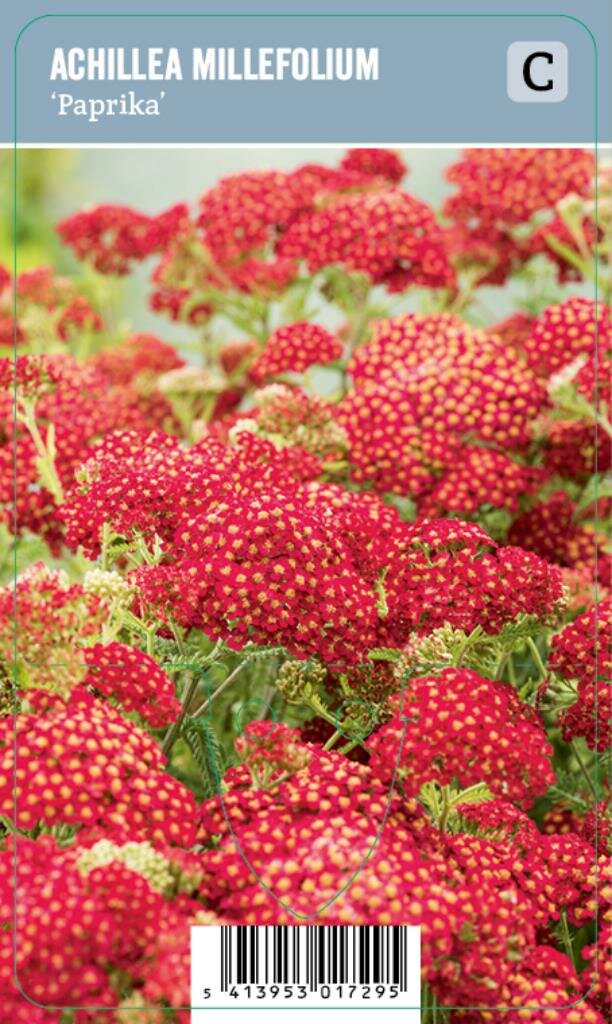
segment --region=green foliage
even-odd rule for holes
[[[200,773],[200,786],[204,800],[219,792],[220,784],[226,769],[225,758],[218,739],[210,724],[201,720],[186,717],[182,727],[182,735],[189,748]]]
[[[242,649],[241,654],[244,660],[257,662],[266,660],[272,657],[282,657],[285,659],[291,656],[285,647],[281,646],[260,647],[249,645]],[[235,656],[236,652],[232,648],[227,648],[227,653],[231,653]]]
[[[596,502],[597,500],[612,497],[612,475],[602,473],[598,473],[591,476],[584,488],[577,504],[576,513],[583,512]]]
[[[452,801],[452,805],[464,804],[479,805],[493,799],[493,795],[485,783],[479,783],[460,792],[453,797]]]
[[[397,663],[400,659],[403,653],[397,649],[378,647],[380,648],[374,648],[369,651],[367,656],[369,660],[376,661],[383,661]]]
[[[557,772],[557,777],[555,783],[551,785],[546,794],[546,799],[549,800],[551,805],[561,802],[567,805],[569,809],[581,814],[584,814],[589,807],[589,803],[580,792],[577,784],[581,781],[576,775],[568,770]]]

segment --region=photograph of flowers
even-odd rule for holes
[[[16,193],[0,205],[0,241],[6,254],[16,232],[17,263],[0,266],[1,527],[0,531],[0,1024],[187,1024],[190,1020],[190,931],[194,925],[420,926],[422,1024],[602,1024],[610,1015],[612,917],[609,850],[610,480],[612,169],[590,151],[571,149],[32,149],[17,152]]]

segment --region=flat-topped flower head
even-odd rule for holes
[[[170,724],[179,717],[181,706],[175,695],[173,681],[151,656],[126,644],[115,641],[107,644],[96,644],[83,650],[83,658],[87,666],[87,673],[81,684],[90,688],[97,694],[115,700],[122,709],[128,712],[134,711],[154,728],[160,728]]]
[[[296,209],[296,197],[288,185],[288,174],[275,171],[247,171],[225,177],[200,197],[199,203],[200,211],[197,223],[202,230],[204,243],[211,251],[215,259],[222,263],[231,262],[254,250],[259,250],[275,237],[278,230],[289,221]]]
[[[12,720],[4,723],[2,734],[2,781],[0,800],[2,811],[19,829],[33,829],[40,821],[49,826],[63,824],[80,826],[82,835],[86,830],[110,830],[137,839],[149,839],[190,846],[195,836],[195,802],[191,791],[164,771],[165,760],[156,741],[145,731],[124,718],[117,710],[85,693],[66,703],[58,699],[43,716],[21,715],[16,719],[17,761],[13,750],[14,734]],[[15,811],[13,788],[14,777],[17,785]]]
[[[356,171],[385,179],[394,184],[399,183],[408,171],[408,167],[397,152],[388,149],[366,148],[368,147],[350,149],[341,161],[340,166],[343,170]]]
[[[302,373],[313,365],[324,365],[339,358],[342,354],[343,346],[340,340],[320,325],[304,321],[282,326],[271,334],[264,347],[249,368],[249,376],[255,383],[261,383],[267,379],[289,372],[294,373]]]
[[[280,255],[305,262],[312,273],[330,265],[338,264],[347,270],[365,273],[375,283],[384,284],[389,291],[403,291],[412,285],[435,287],[454,287],[454,274],[446,256],[441,229],[431,208],[420,200],[395,188],[387,188],[331,197],[318,208],[300,215],[292,222],[279,241],[278,250]]]
[[[612,738],[609,710],[612,697],[612,687],[609,682],[612,669],[612,601],[606,598],[568,624],[553,638],[548,668],[564,678],[577,681],[577,699],[569,708],[561,713],[560,719],[563,735],[568,742],[576,736],[584,737],[589,747],[601,751],[608,749]]]
[[[610,349],[611,341],[610,313],[603,302],[594,303],[591,299],[580,296],[574,296],[560,303],[547,307],[534,322],[530,336],[524,341],[523,350],[531,368],[540,376],[548,376],[574,362],[577,357],[594,358],[596,344],[600,354]]]
[[[509,448],[519,447],[529,439],[533,419],[546,403],[546,392],[520,359],[496,338],[471,328],[456,317],[445,314],[404,314],[374,324],[371,342],[356,351],[348,367],[358,389],[370,380],[402,392],[403,402],[423,429],[477,437],[489,442],[495,441]]]
[[[366,742],[371,754],[370,764],[374,773],[383,778],[391,777],[398,756],[401,783],[410,797],[416,795],[425,782],[447,785],[456,777],[462,789],[483,781],[495,795],[506,797],[524,807],[529,807],[537,795],[544,793],[554,778],[550,763],[552,751],[544,730],[531,708],[521,703],[514,690],[508,684],[487,679],[470,670],[448,668],[435,675],[410,678],[397,702],[396,718],[376,731]]]
[[[585,150],[567,149],[466,149],[459,160],[447,169],[445,177],[459,189],[445,201],[444,210],[447,216],[467,220],[473,217],[506,225],[515,225],[529,220],[534,213],[554,207],[557,201],[571,192],[587,195],[590,189],[595,167],[593,154]]]
[[[59,222],[56,229],[62,241],[71,247],[78,259],[91,261],[97,271],[107,274],[124,275],[130,271],[132,262],[140,262],[151,254],[162,251],[174,238],[185,230],[188,220],[187,206],[178,204],[155,216],[149,216],[130,207],[111,204],[102,204],[74,214]]]

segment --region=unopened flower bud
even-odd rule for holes
[[[326,677],[327,672],[324,666],[313,662],[302,663],[295,661],[286,661],[281,668],[276,679],[276,686],[286,702],[292,704],[306,703]]]
[[[105,866],[115,861],[123,862],[128,868],[147,880],[151,888],[160,893],[168,893],[174,889],[175,875],[169,862],[147,842],[130,842],[120,845],[106,839],[102,839],[81,854],[76,865],[81,874],[87,875],[96,868]]]
[[[114,603],[121,606],[126,606],[129,602],[132,592],[132,588],[117,571],[107,571],[97,568],[88,571],[85,575],[83,581],[84,590],[88,593],[99,597],[107,603]]]

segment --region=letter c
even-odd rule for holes
[[[534,91],[549,91],[553,89],[554,84],[552,79],[548,79],[546,83],[542,85],[536,83],[531,76],[531,66],[534,60],[538,58],[544,58],[548,64],[553,64],[553,56],[550,52],[544,51],[538,51],[529,55],[524,62],[523,67],[523,78],[527,86]]]

